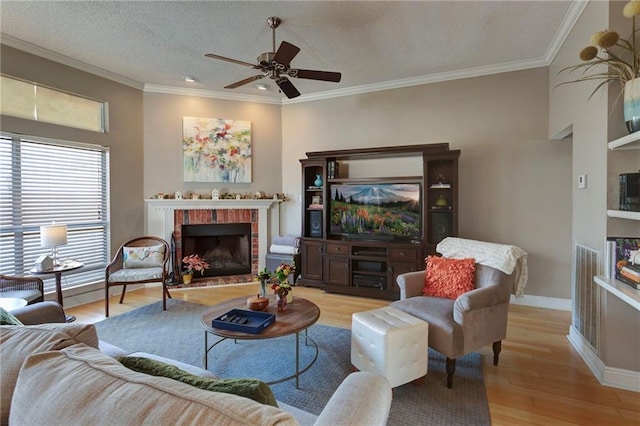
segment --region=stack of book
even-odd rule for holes
[[[630,263],[625,264],[620,270],[619,276],[619,280],[637,289],[640,289],[640,265],[637,265]]]
[[[615,279],[622,283],[626,284],[635,289],[640,290],[640,267],[634,259],[633,253],[640,248],[640,238],[626,237],[607,237],[606,247],[607,253],[605,260],[605,273],[607,277]],[[623,275],[623,268],[625,271]]]

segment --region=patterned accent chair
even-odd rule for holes
[[[26,300],[28,304],[32,304],[44,301],[44,287],[43,282],[40,278],[34,277],[19,277],[4,275],[0,275],[0,297],[9,297],[22,299]]]
[[[105,270],[105,316],[109,318],[109,288],[116,286],[124,286],[118,303],[122,305],[127,285],[151,283],[160,281],[162,285],[163,303],[163,310],[166,310],[166,297],[172,298],[166,286],[168,274],[167,268],[170,252],[168,243],[162,239],[151,235],[132,239],[122,244]]]

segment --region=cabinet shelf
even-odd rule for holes
[[[387,273],[386,271],[380,272],[364,270],[354,269],[352,271],[353,274],[365,275],[374,276],[380,276],[384,277],[388,274]]]
[[[640,221],[640,212],[629,211],[613,210],[607,210],[607,215],[608,217],[625,219],[636,220]]]
[[[640,149],[640,132],[636,132],[617,139],[608,143],[608,149],[613,150],[620,149],[618,150],[635,149]]]
[[[640,312],[640,290],[633,289],[632,287],[613,278],[609,278],[604,276],[595,276],[593,281],[607,291],[613,294],[633,307]]]

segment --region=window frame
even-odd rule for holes
[[[51,218],[37,209],[49,210],[48,205],[59,217],[77,209],[79,213],[77,217],[68,214],[69,221],[57,220],[68,227],[68,244],[60,248],[65,261],[64,251],[71,253],[70,258],[86,263],[84,268],[63,275],[62,289],[75,288],[104,281],[104,269],[110,261],[111,243],[110,190],[110,148],[101,145],[0,132],[0,151],[6,154],[9,149],[12,158],[0,160],[0,200],[10,202],[10,209],[0,207],[0,213],[5,217],[0,219],[0,247],[13,244],[13,249],[0,251],[0,263],[3,273],[9,275],[29,275],[37,257],[43,254],[49,254],[51,250],[39,246],[39,226],[51,224]],[[84,190],[94,191],[99,190],[99,194],[86,196],[62,192],[67,197],[60,200],[61,191],[53,195],[42,188],[40,194],[32,188],[40,189],[36,179],[51,180],[55,182],[56,177],[65,184],[73,185],[75,179],[82,183]],[[74,168],[86,163],[86,169],[77,169],[82,173],[87,173],[93,179],[80,181],[81,176],[65,174],[64,167],[57,165],[55,156],[35,157],[38,149],[55,152],[63,157],[67,150],[78,150],[74,158]],[[48,170],[44,167],[38,169],[36,174],[23,164],[22,154],[29,149],[33,158],[38,158],[31,166],[49,162],[58,168]],[[40,276],[45,284],[45,293],[55,292],[55,276]],[[95,206],[100,215],[91,221],[88,213],[82,211]],[[23,213],[26,198],[31,212]],[[22,188],[30,178],[30,188]]]

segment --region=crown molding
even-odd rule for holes
[[[120,83],[137,89],[142,90],[145,85],[141,82],[123,76],[66,56],[35,45],[0,32],[0,42],[5,45],[65,65]]]
[[[454,80],[488,75],[522,70],[542,67],[550,65],[542,58],[533,60],[519,61],[482,67],[478,67],[452,72],[446,72],[424,76],[390,81],[386,82],[357,86],[301,96],[293,99],[282,99],[283,105],[347,96],[400,88]]]
[[[222,92],[203,89],[186,88],[149,84],[144,84],[144,92],[153,93],[157,93],[188,96],[192,96],[218,99],[235,101],[259,103],[280,105],[282,104],[282,100],[278,98],[270,98],[262,96],[251,95]]]
[[[502,73],[542,67],[550,65],[543,57],[535,60],[521,61],[483,67],[479,67],[453,72],[449,72],[372,84],[303,95],[293,99],[268,98],[260,96],[228,93],[203,89],[197,89],[145,84],[144,92],[205,97],[227,100],[251,102],[281,105],[287,105],[361,94],[440,82]]]
[[[545,60],[549,66],[552,63],[570,32],[573,28],[590,0],[574,0],[571,4],[570,8],[556,34],[545,56]]]

